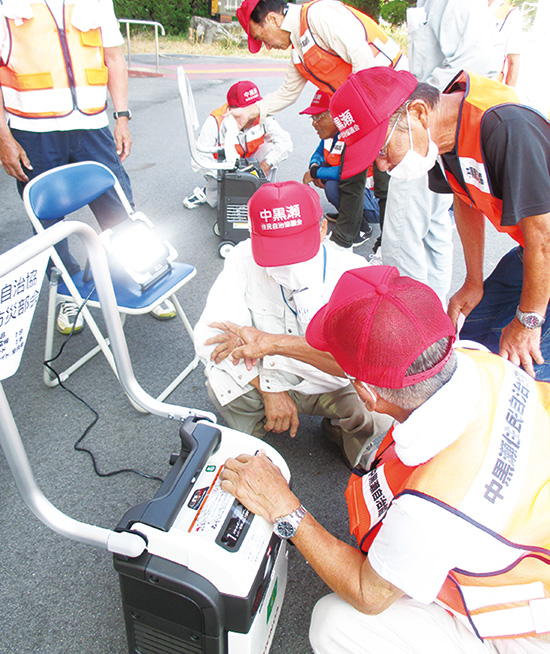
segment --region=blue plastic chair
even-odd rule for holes
[[[131,221],[138,216],[133,210],[112,171],[99,162],[81,162],[58,167],[43,173],[30,181],[25,187],[23,197],[25,209],[37,233],[45,230],[42,221],[57,220],[84,207],[113,187]],[[72,300],[79,306],[83,306],[85,298],[89,297],[81,312],[84,320],[97,342],[96,346],[61,373],[58,377],[63,381],[101,350],[117,376],[116,364],[107,339],[102,333],[90,312],[88,307],[100,307],[93,279],[89,279],[84,269],[71,277],[56,251],[52,248],[51,257],[58,272],[53,274],[50,288],[45,347],[45,360],[52,359],[57,305],[59,301]],[[169,272],[145,290],[118,264],[110,259],[109,266],[118,308],[123,324],[127,314],[145,314],[167,299],[171,300],[188,335],[193,343],[193,329],[175,294],[197,274],[195,268],[189,264],[172,261]],[[193,359],[156,399],[162,401],[199,365],[198,356]],[[58,384],[58,379],[53,377],[48,368],[44,366],[44,381],[46,385],[52,387]]]

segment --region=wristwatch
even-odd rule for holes
[[[123,111],[116,111],[112,114],[115,120],[119,118],[120,117],[126,117],[129,121],[132,117],[132,115],[130,110],[127,110]]]
[[[282,539],[286,540],[291,539],[295,536],[300,523],[308,512],[302,505],[288,515],[277,518],[274,524],[273,529],[274,533]]]
[[[545,321],[545,317],[535,312],[525,312],[521,311],[518,306],[516,313],[516,317],[521,324],[528,329],[533,330],[538,328],[542,326]]]

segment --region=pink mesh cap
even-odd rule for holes
[[[402,388],[430,378],[441,370],[450,357],[456,330],[434,291],[424,284],[408,277],[401,277],[396,267],[387,266],[372,266],[348,271],[340,279],[334,290],[328,303],[317,312],[307,328],[306,337],[308,343],[314,348],[331,353],[344,371],[356,379],[384,388]],[[407,369],[428,347],[445,337],[451,337],[448,350],[444,358],[430,370],[406,376]]]
[[[258,53],[262,46],[262,41],[254,39],[250,34],[250,17],[260,0],[243,0],[239,8],[237,9],[236,14],[240,24],[248,36],[248,48],[251,53]]]
[[[248,212],[251,236],[252,257],[259,266],[265,267],[290,265],[306,261],[314,257],[320,249],[320,221],[323,214],[318,193],[308,185],[295,181],[268,183],[261,185],[248,201]]]
[[[255,103],[262,99],[258,87],[253,82],[246,80],[241,80],[230,87],[227,93],[226,99],[229,106],[238,107],[245,107]]]
[[[325,112],[329,110],[330,98],[329,94],[321,91],[317,91],[313,98],[312,102],[307,108],[300,112],[299,111],[300,115],[304,114],[313,115],[318,115]]]
[[[330,112],[346,145],[343,164],[342,178],[346,179],[367,169],[375,160],[385,141],[390,117],[407,99],[412,94],[418,83],[415,77],[407,71],[399,71],[386,67],[372,67],[350,75],[346,81],[331,98]]]

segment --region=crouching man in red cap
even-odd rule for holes
[[[275,118],[269,117],[261,125],[259,119],[241,130],[230,113],[231,109],[243,108],[254,104],[262,99],[258,88],[252,81],[242,80],[232,85],[228,90],[225,103],[210,114],[203,125],[197,141],[198,151],[208,151],[214,148],[226,149],[226,157],[230,156],[227,149],[232,148],[235,156],[258,162],[269,181],[275,181],[278,165],[288,158],[294,147],[289,133],[281,128]],[[205,186],[195,188],[192,193],[183,200],[184,207],[193,209],[206,202],[213,208],[217,206],[217,171],[209,166],[217,160],[217,152],[211,155],[204,154],[204,163],[202,167],[191,161],[192,171],[203,173],[205,180]]]
[[[249,201],[250,239],[238,244],[225,260],[224,268],[209,293],[205,309],[195,329],[196,350],[204,364],[211,401],[230,427],[262,438],[267,430],[279,433],[289,430],[292,437],[296,435],[301,414],[323,417],[323,428],[329,438],[339,445],[346,463],[352,468],[375,438],[384,434],[392,423],[388,417],[372,413],[365,408],[348,380],[326,374],[314,367],[283,356],[266,356],[248,366],[243,362],[236,366],[227,357],[238,343],[234,337],[220,332],[219,323],[228,321],[270,332],[303,336],[311,317],[327,301],[339,278],[346,270],[366,265],[365,259],[349,250],[327,247],[323,241],[327,227],[316,190],[295,181],[262,185]]]
[[[268,457],[243,455],[227,461],[222,476],[222,488],[236,496],[248,509],[272,522],[276,533],[291,540],[334,593],[319,600],[313,612],[309,636],[316,654],[390,654],[399,653],[530,654],[550,652],[550,468],[550,385],[537,381],[505,359],[483,350],[452,349],[456,331],[435,293],[424,284],[400,275],[395,267],[375,266],[345,272],[328,302],[311,320],[304,339],[258,335],[249,329],[235,331],[251,342],[236,351],[235,356],[253,356],[272,349],[333,371],[339,366],[351,380],[366,408],[389,415],[397,422],[363,469],[354,470],[346,491],[351,531],[357,538],[359,550],[329,534],[302,505]]]

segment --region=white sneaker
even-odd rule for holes
[[[376,253],[371,253],[367,258],[369,265],[383,265],[382,258],[381,249],[379,248]]]
[[[79,307],[74,301],[65,301],[60,304],[56,324],[56,329],[62,334],[67,335],[71,333],[79,333],[83,328],[83,318],[82,313],[78,314]]]
[[[155,319],[160,320],[167,320],[171,319],[175,317],[177,312],[173,303],[168,299],[166,299],[160,304],[153,308],[150,313]]]
[[[196,187],[191,195],[187,196],[183,201],[184,206],[189,209],[193,209],[206,202],[206,187]]]

